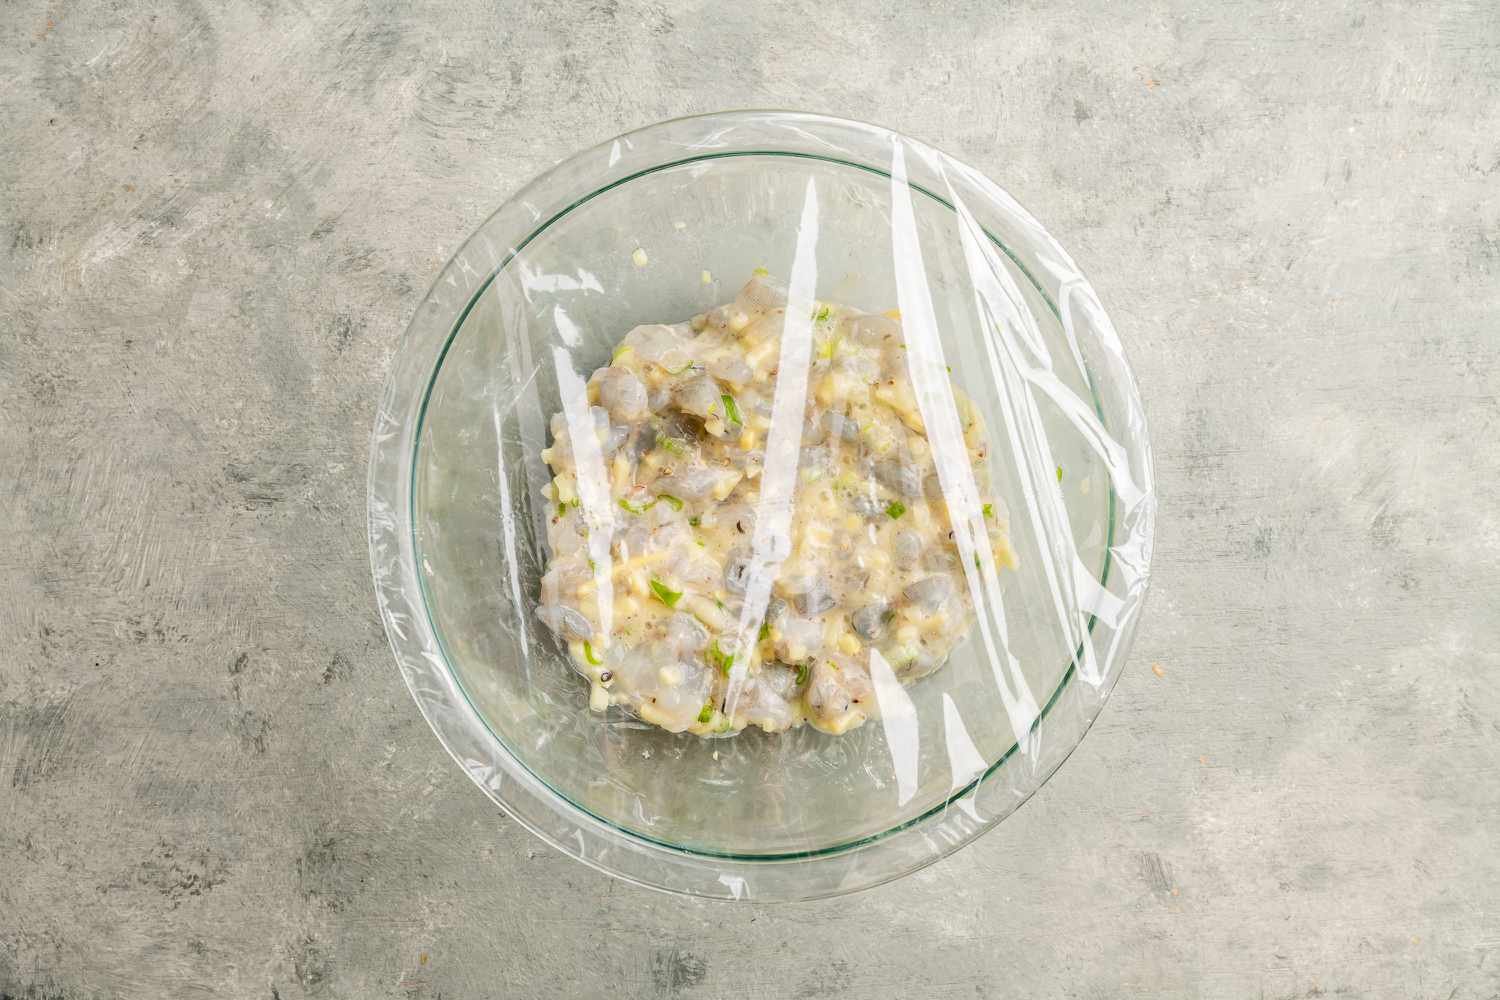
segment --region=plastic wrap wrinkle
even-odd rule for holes
[[[1134,483],[1121,445],[1098,422],[1091,407],[1063,387],[1052,371],[1049,357],[1043,382],[1052,397],[1067,413],[1086,441],[1097,445],[1116,490],[1127,509],[1134,509],[1146,492]],[[1057,246],[1060,262],[1044,257],[1060,279],[1056,302],[1069,354],[1081,375],[1089,376],[1080,351],[1073,315],[1073,298],[1080,295],[1093,330],[1104,339],[1106,348],[1116,356],[1124,353],[1117,335],[1088,283],[1080,277],[1070,257]],[[982,230],[951,184],[948,189],[962,222],[961,237],[972,276],[995,279],[1005,290],[1004,300],[1012,306],[1012,319],[1018,312],[1022,321],[1020,328],[1029,331],[1035,328],[1026,309],[1013,309],[1023,297],[987,240],[977,239]],[[971,169],[960,165],[956,168],[974,184],[1028,222],[1029,226],[1044,235],[1039,223],[1006,193]],[[975,256],[984,258],[984,267],[977,266]],[[999,297],[992,293],[986,299],[993,304]],[[1047,357],[1044,347],[1038,353]]]
[[[757,634],[765,615],[772,583],[786,553],[799,464],[803,417],[807,401],[808,364],[811,356],[813,295],[817,280],[815,253],[818,236],[818,193],[810,178],[805,193],[783,325],[778,368],[780,374],[773,395],[771,425],[768,432],[766,459],[752,545],[752,560],[743,611],[737,632],[738,649],[749,649],[749,638]],[[734,663],[723,710],[731,717],[738,708],[748,662]]]
[[[535,290],[540,292],[589,291],[605,295],[605,289],[597,277],[586,269],[579,269],[573,274],[537,271],[527,267],[524,261],[518,258],[515,263],[520,276],[519,284],[526,291]]]
[[[928,427],[943,495],[951,503],[955,496],[960,514],[978,510],[977,491],[965,454],[953,444],[963,439],[949,382],[935,374],[946,369],[915,222],[905,164],[904,144],[898,139],[893,144],[891,177],[892,241],[897,297],[903,321],[911,324],[907,333],[909,370],[924,424]],[[993,577],[976,579],[969,571],[976,553],[972,538],[971,517],[953,520],[965,577],[972,593],[978,623],[993,667],[996,687],[1018,744],[1024,741],[1040,709],[1009,647],[1003,599]],[[984,614],[985,605],[995,608],[991,619]]]
[[[997,184],[937,151],[874,126],[785,112],[746,112],[661,123],[571,158],[526,186],[455,253],[424,299],[394,358],[371,436],[369,530],[372,573],[389,641],[409,690],[449,754],[497,804],[538,837],[593,867],[652,888],[732,899],[815,898],[872,886],[933,863],[1000,821],[1046,780],[1088,728],[1122,669],[1148,583],[1155,504],[1144,417],[1116,330],[1067,253]],[[873,645],[862,650],[871,692],[866,725],[837,736],[803,729],[708,740],[587,708],[589,685],[571,671],[567,647],[536,616],[553,500],[540,497],[549,415],[559,414],[575,458],[579,562],[598,600],[591,657],[612,647],[627,551],[613,551],[620,446],[590,399],[589,375],[633,325],[676,322],[725,300],[716,293],[762,265],[789,279],[769,397],[744,589],[726,627],[740,650],[754,645],[786,559],[803,470],[822,438],[804,438],[818,306],[846,302],[871,315],[898,306],[910,396],[936,474],[912,502],[935,504],[958,564],[947,572],[973,610],[975,632],[944,667],[909,683]],[[731,658],[721,711],[731,718],[751,696],[751,657]],[[964,442],[977,408],[989,446],[984,465],[972,463]],[[1010,523],[1005,553],[990,544],[995,516]],[[908,581],[934,568],[901,564]]]
[[[942,696],[944,723],[944,736],[951,777],[949,787],[951,804],[957,806],[977,822],[980,818],[976,802],[971,796],[957,794],[965,790],[973,780],[984,773],[988,766],[967,732],[957,707],[950,695],[945,692]]]
[[[506,557],[506,579],[514,609],[525,607],[519,570],[519,547],[516,541],[516,527],[517,521],[511,501],[504,451],[497,443],[503,440],[502,418],[503,414],[500,402],[496,400],[491,409],[497,444],[496,452],[497,481],[501,497],[501,514],[498,525]],[[523,624],[517,621],[512,631],[521,646],[523,659],[530,656],[530,643]]]
[[[1002,389],[1003,409],[1014,457],[1032,473],[1032,484],[1023,487],[1027,510],[1040,537],[1048,540],[1051,558],[1043,562],[1059,625],[1082,653],[1077,662],[1082,679],[1096,687],[1103,679],[1088,627],[1089,617],[1077,595],[1079,576],[1072,571],[1080,562],[1061,495],[1052,489],[1046,471],[1054,468],[1054,459],[1030,385],[1044,383],[1053,389],[1053,399],[1079,430],[1092,429],[1094,421],[1078,422],[1081,402],[1056,379],[1039,379],[1025,360],[1021,344],[1010,334],[1017,329],[1039,332],[1031,314],[1023,308],[1024,298],[991,246],[978,240],[971,226],[972,216],[955,195],[962,244],[980,304],[980,316],[994,326],[995,336],[987,339],[992,367],[998,374],[995,384]],[[1042,360],[1050,364],[1050,356],[1041,349]],[[1096,590],[1099,584],[1089,573],[1089,581]]]
[[[903,806],[913,798],[917,787],[919,726],[916,710],[907,692],[882,654],[873,648],[868,656],[875,696],[879,709],[879,719],[892,762],[898,789],[898,804]]]

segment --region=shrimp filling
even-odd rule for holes
[[[867,314],[830,303],[814,303],[805,350],[787,350],[786,292],[758,271],[732,302],[678,324],[635,327],[587,382],[587,399],[551,418],[552,445],[541,454],[554,476],[547,486],[549,562],[542,580],[537,617],[557,635],[590,685],[590,707],[600,712],[615,704],[666,730],[704,735],[734,733],[752,724],[775,733],[806,723],[837,735],[879,714],[870,670],[886,667],[904,684],[937,670],[972,628],[975,615],[951,518],[984,525],[967,548],[975,567],[1015,568],[1003,506],[989,486],[988,448],[981,415],[957,386],[948,385],[963,440],[946,446],[966,460],[979,510],[950,511],[913,386],[904,331],[896,314]],[[807,358],[804,405],[775,399],[784,359]]]

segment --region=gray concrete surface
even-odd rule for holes
[[[1490,998],[1500,995],[1500,13],[1494,2],[913,4],[518,4],[63,2],[0,5],[0,914],[0,996],[11,998],[306,997],[1331,997]],[[1153,423],[1162,506],[1153,597],[1128,671],[1094,732],[1037,799],[976,845],[917,877],[843,901],[782,908],[687,902],[620,885],[547,849],[492,808],[432,739],[395,673],[372,602],[364,546],[364,453],[383,368],[420,295],[451,250],[518,184],[579,146],[668,115],[745,105],[802,107],[882,121],[977,163],[1042,218],[1089,272],[1127,341]]]

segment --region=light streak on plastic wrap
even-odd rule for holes
[[[978,614],[978,625],[992,668],[995,682],[1017,743],[1025,747],[1040,709],[1009,646],[1003,601],[988,546],[975,546],[975,536],[985,537],[978,490],[963,444],[963,434],[947,372],[914,218],[903,143],[895,142],[891,174],[892,244],[899,306],[906,332],[910,373],[945,500],[948,504],[962,567]],[[968,570],[977,563],[984,569],[981,575]]]
[[[878,717],[884,733],[896,780],[898,804],[905,805],[915,794],[918,781],[919,735],[920,725],[915,708],[906,690],[885,658],[878,649],[871,649],[868,662],[879,712]]]
[[[959,793],[968,787],[971,781],[986,770],[987,763],[970,738],[957,707],[950,696],[946,692],[942,696],[944,720],[944,733],[951,778],[949,788],[951,793]],[[956,804],[976,820],[980,818],[971,799],[967,797],[957,798]]]
[[[518,570],[517,519],[514,515],[507,478],[503,471],[506,460],[502,450],[497,449],[497,466],[502,470],[497,482],[501,493],[501,510],[498,527],[506,555],[507,572],[505,581],[510,591],[511,600],[519,607],[523,601],[520,577]],[[495,426],[497,443],[502,437],[502,415],[498,407],[492,407],[492,416]],[[522,654],[529,659],[530,644],[524,629],[518,633]]]
[[[726,899],[805,899],[851,891],[904,875],[942,858],[999,822],[1039,788],[1088,730],[1123,669],[1149,580],[1155,500],[1145,418],[1119,335],[1072,259],[1022,207],[980,173],[924,145],[874,126],[789,112],[738,112],[662,123],[575,155],[526,186],[461,247],[422,300],[393,362],[370,441],[370,559],[385,629],[405,682],[438,738],[487,796],[548,843],[589,865],[650,887]],[[616,588],[615,572],[630,555],[611,544],[625,517],[612,503],[616,448],[601,443],[587,381],[632,326],[683,321],[722,303],[760,266],[789,280],[773,384],[755,385],[768,422],[744,600],[727,627],[739,642],[720,709],[733,716],[742,701],[768,602],[794,551],[789,535],[803,482],[804,410],[822,384],[812,379],[817,303],[845,304],[867,314],[899,309],[912,392],[937,481],[925,516],[946,519],[976,626],[943,668],[903,686],[901,667],[864,647],[873,700],[866,724],[836,737],[806,727],[772,735],[753,730],[712,739],[665,732],[614,709],[589,711],[590,688],[536,612],[556,503],[542,494],[551,417],[559,413],[576,458],[578,556],[593,563],[568,582],[597,592],[595,655],[621,649],[615,630],[641,582]],[[984,425],[988,456],[971,462],[965,436],[973,416]],[[992,517],[1009,519],[1008,552],[991,546]],[[929,573],[918,559],[902,571]]]
[[[1113,488],[1128,511],[1137,508],[1144,499],[1124,459],[1124,450],[1103,427],[1096,414],[1058,379],[1034,316],[1025,308],[1023,293],[951,184],[949,188],[959,219],[959,233],[970,275],[974,281],[977,310],[994,329],[995,337],[985,339],[996,384],[1002,391],[1008,436],[1013,452],[1028,459],[1019,465],[1035,473],[1025,491],[1027,511],[1040,537],[1049,539],[1051,559],[1044,560],[1053,607],[1060,629],[1078,645],[1080,678],[1097,687],[1105,681],[1087,622],[1096,616],[1117,630],[1127,604],[1107,591],[1079,557],[1060,495],[1051,486],[1045,471],[1055,467],[1048,436],[1032,388],[1040,390],[1065,416],[1104,466]],[[1071,280],[1064,288],[1060,318],[1070,357],[1082,375],[1087,375],[1066,307],[1075,292],[1091,297],[1085,283]]]
[[[744,606],[738,627],[737,649],[749,649],[763,619],[776,573],[787,556],[793,503],[795,499],[812,338],[812,312],[817,275],[815,255],[818,237],[818,197],[814,180],[808,181],[797,237],[780,348],[777,383],[774,392],[761,490],[752,545]],[[737,707],[750,657],[739,657],[733,667],[724,711],[731,714]]]

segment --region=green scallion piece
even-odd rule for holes
[[[651,578],[649,582],[650,587],[656,597],[669,607],[675,607],[682,596],[682,592],[672,590],[656,578]]]
[[[712,643],[708,652],[709,658],[718,668],[725,677],[729,676],[734,662],[735,657],[733,653],[727,653],[721,650],[716,638]]]
[[[892,501],[885,509],[885,511],[891,519],[899,519],[907,510],[906,506],[899,501]]]

